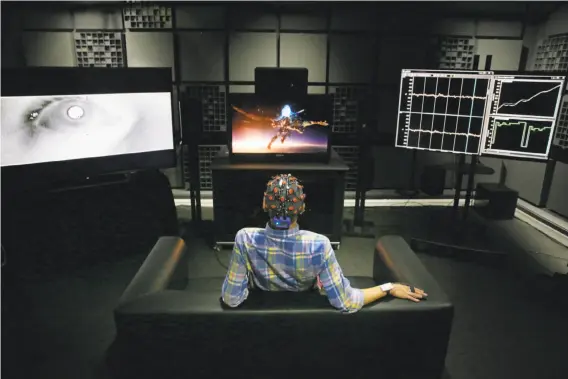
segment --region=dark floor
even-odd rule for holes
[[[455,316],[447,360],[447,369],[451,379],[508,379],[565,378],[568,353],[568,328],[567,315],[558,303],[566,297],[566,292],[547,293],[531,281],[518,277],[513,270],[422,254],[418,254],[425,265],[445,290],[455,305]],[[142,252],[117,261],[78,270],[71,274],[49,279],[36,279],[3,286],[2,311],[2,376],[6,378],[40,378],[44,379],[91,378],[101,379],[110,377],[104,362],[105,352],[113,340],[114,330],[112,311],[120,295],[145,258]],[[435,210],[421,207],[391,209],[377,208],[367,212],[367,218],[375,222],[378,234],[427,235],[434,225],[443,236],[445,229],[431,216]],[[344,239],[337,254],[346,275],[370,275],[374,240],[350,237]],[[192,253],[190,273],[193,277],[223,276],[230,251],[223,251],[217,256],[202,240],[189,243]],[[488,245],[480,235],[476,243]]]

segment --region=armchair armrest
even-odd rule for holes
[[[430,295],[427,299],[450,304],[447,296],[436,281],[424,266],[416,254],[410,247],[403,238],[399,236],[392,235],[382,237],[377,241],[373,261],[373,278],[377,283],[392,282],[400,282],[415,286],[423,289]]]
[[[186,262],[187,251],[185,241],[178,237],[160,237],[154,246],[138,271],[120,298],[119,303],[121,305],[142,296],[166,290],[171,281],[178,278],[187,278],[187,272],[188,268]]]

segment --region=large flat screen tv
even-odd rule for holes
[[[309,162],[329,160],[330,150],[330,136],[332,105],[331,98],[325,95],[307,95],[297,99],[283,100],[277,100],[253,94],[231,94],[230,99],[230,134],[229,152],[232,160],[255,161],[292,161],[297,162],[304,161]]]
[[[0,159],[4,185],[10,185],[32,178],[37,181],[58,181],[105,174],[171,167],[175,166],[171,72],[167,69],[39,68],[37,69],[3,70],[3,86],[0,100],[1,114],[1,150]]]

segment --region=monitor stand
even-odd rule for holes
[[[449,219],[441,221],[446,224],[444,228],[445,232],[445,238],[438,240],[433,240],[421,238],[411,238],[411,246],[414,250],[437,255],[443,255],[458,258],[468,258],[477,259],[489,263],[502,264],[507,253],[494,251],[479,247],[474,247],[473,241],[478,239],[483,230],[474,229],[471,222],[468,218],[475,177],[475,173],[490,173],[481,171],[493,170],[484,166],[478,166],[478,157],[472,156],[470,163],[465,164],[465,155],[460,155],[458,166],[453,168],[456,170],[456,185],[453,205]],[[460,197],[462,188],[463,176],[467,174],[468,178],[466,189],[465,203],[461,213],[459,205]]]

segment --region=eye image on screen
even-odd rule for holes
[[[112,94],[50,96],[1,97],[1,166],[11,166],[127,154],[173,149],[172,114],[171,93],[122,93]]]
[[[324,104],[307,101],[302,104],[295,102],[284,102],[272,103],[257,100],[235,101],[231,104],[232,118],[232,151],[237,154],[244,153],[260,154],[283,153],[326,153],[328,146],[328,134],[329,122]]]

